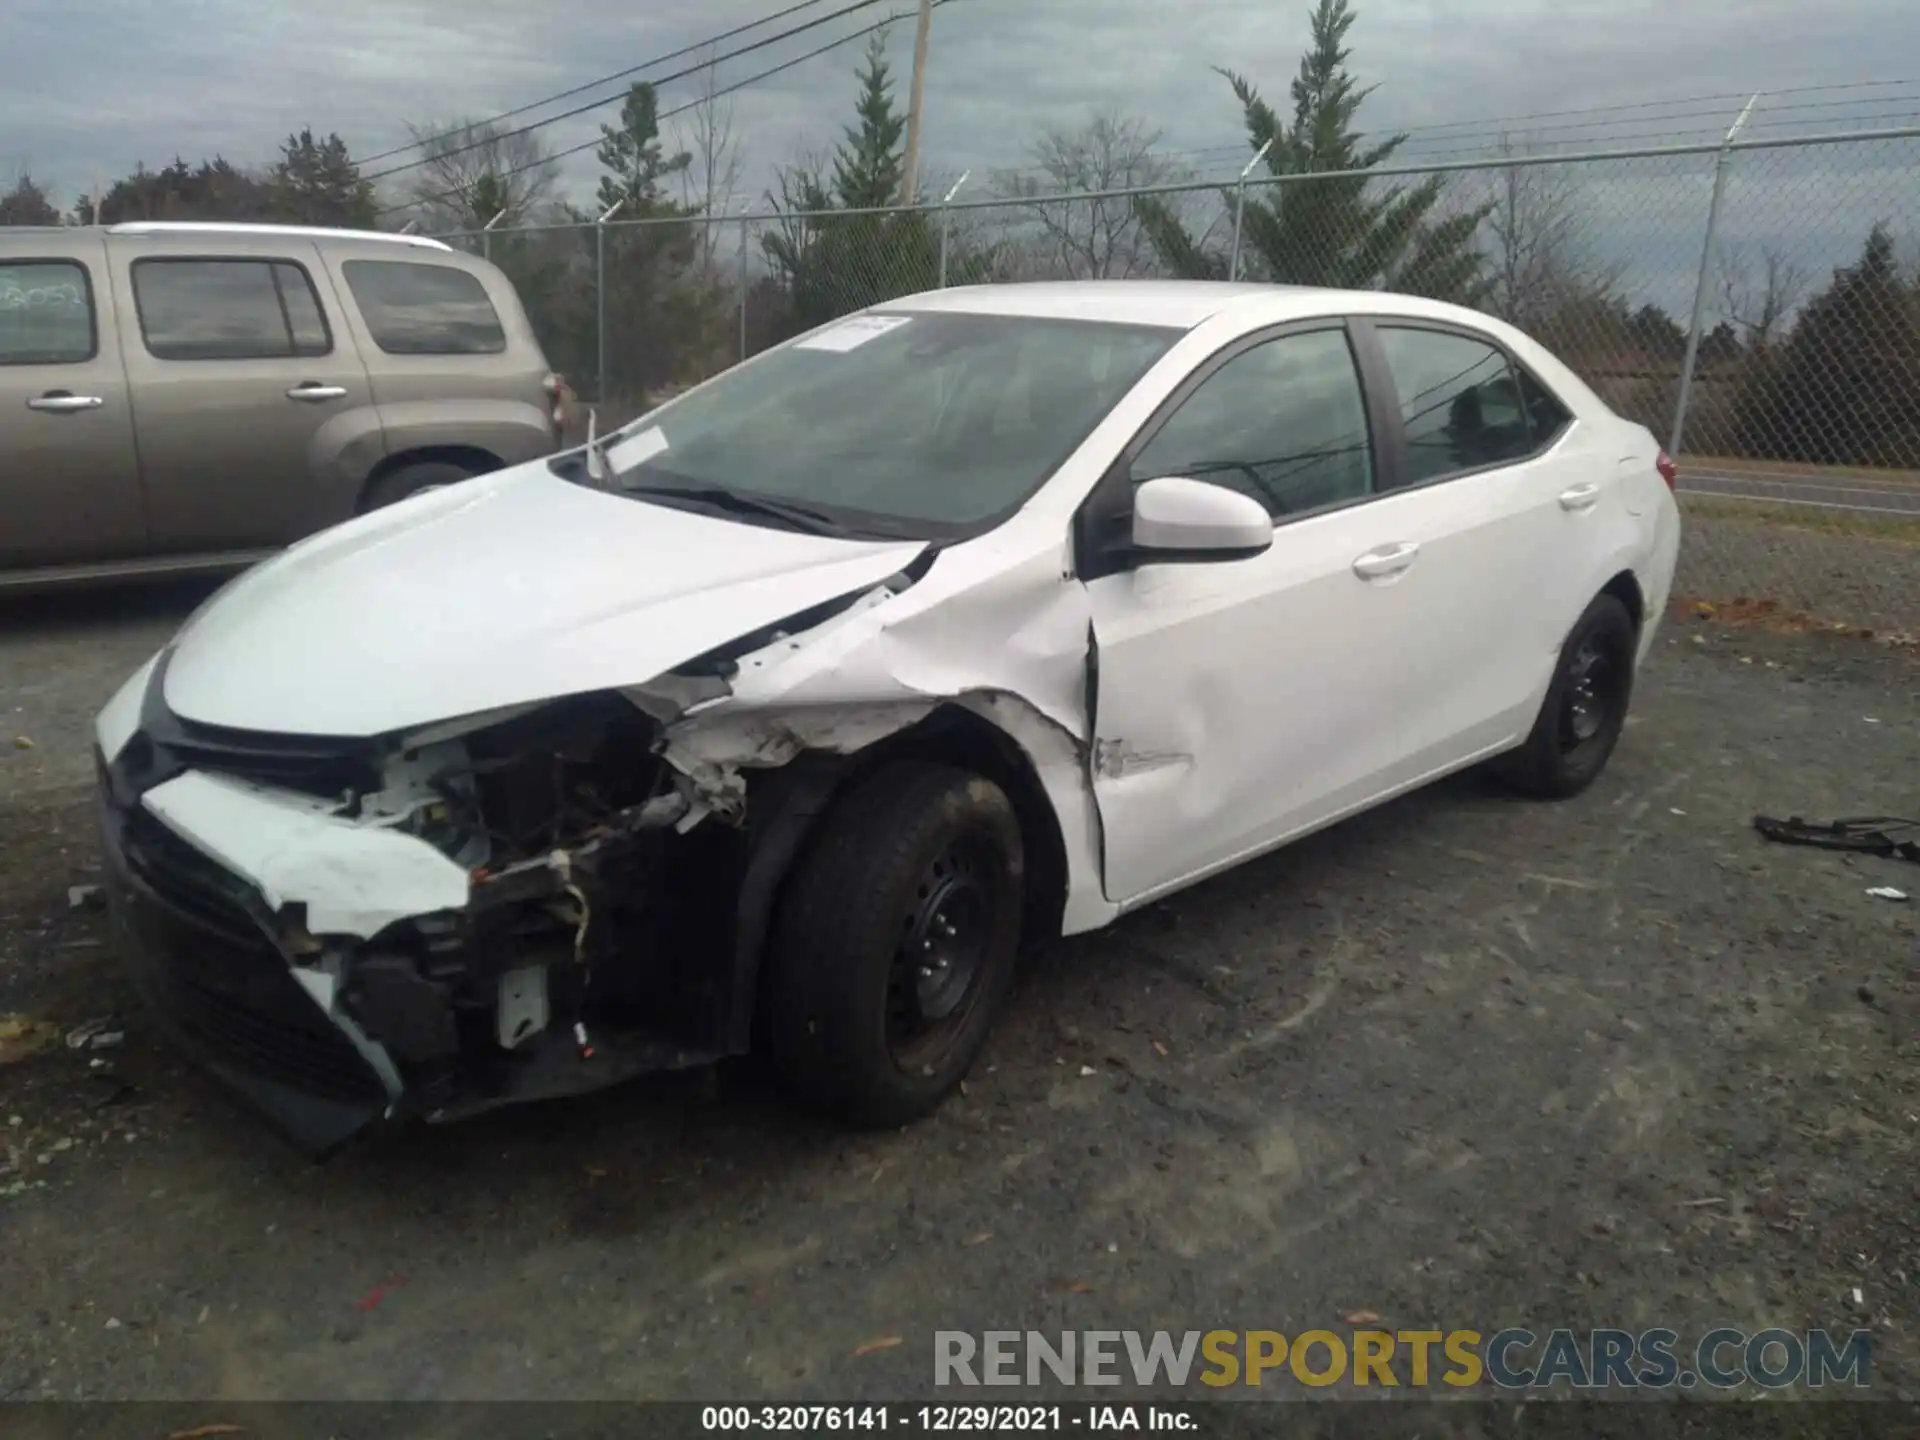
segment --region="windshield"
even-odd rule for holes
[[[1039,318],[947,313],[854,316],[738,369],[630,426],[604,448],[608,488],[673,503],[709,503],[747,520],[806,524],[809,516],[847,532],[938,538],[974,531],[1012,511],[1038,488],[1181,333],[1177,330]]]

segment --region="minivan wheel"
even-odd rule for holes
[[[1012,806],[999,786],[980,776],[948,765],[901,761],[880,767],[835,805],[787,882],[776,913],[760,1000],[760,1030],[772,1061],[805,1098],[845,1120],[881,1127],[902,1124],[931,1112],[960,1083],[977,1057],[1011,986],[1019,942],[1024,879],[1021,833]]]
[[[472,478],[474,472],[462,464],[450,461],[424,461],[401,466],[368,484],[363,500],[362,513],[373,511],[422,493]]]
[[[1631,699],[1638,634],[1626,608],[1615,596],[1602,594],[1591,603],[1565,642],[1547,695],[1529,737],[1521,747],[1497,758],[1490,767],[1496,776],[1521,793],[1542,798],[1568,798],[1588,788],[1604,769],[1622,732]]]

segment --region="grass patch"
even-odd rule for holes
[[[1832,509],[1806,505],[1782,504],[1682,494],[1679,500],[1684,517],[1720,520],[1814,533],[1873,539],[1920,547],[1920,514],[1906,515]]]

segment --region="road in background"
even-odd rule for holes
[[[1777,504],[1816,506],[1822,508],[1920,516],[1920,484],[1906,481],[1873,479],[1810,470],[1798,473],[1744,471],[1730,467],[1697,467],[1681,464],[1679,488],[1681,494],[1709,495]]]

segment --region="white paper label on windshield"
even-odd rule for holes
[[[797,343],[793,348],[847,353],[910,322],[910,316],[857,316],[844,321],[816,335]]]
[[[621,441],[608,449],[606,455],[610,468],[617,472],[639,465],[668,449],[668,441],[662,429],[655,426]]]

